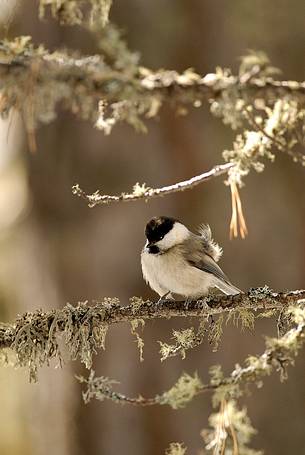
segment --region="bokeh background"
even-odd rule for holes
[[[128,126],[119,124],[108,138],[87,123],[61,111],[56,121],[37,130],[38,151],[33,155],[29,152],[22,124],[17,113],[0,123],[0,319],[8,322],[24,311],[61,307],[67,302],[116,296],[125,304],[132,295],[155,298],[141,278],[139,255],[144,242],[143,227],[151,215],[166,214],[177,217],[193,229],[204,221],[210,223],[216,240],[225,248],[221,266],[236,285],[243,289],[266,284],[277,290],[305,288],[305,211],[304,170],[280,153],[274,165],[268,164],[263,175],[251,173],[241,194],[250,235],[244,240],[229,241],[230,194],[221,177],[183,193],[148,202],[90,208],[71,194],[71,186],[77,182],[89,192],[99,188],[110,194],[130,189],[136,181],[152,186],[162,186],[197,174],[222,161],[221,152],[232,145],[233,133],[209,113],[207,105],[180,118],[171,109],[164,109],[158,119],[148,122],[148,135],[138,134]],[[182,410],[174,411],[166,407],[146,408],[122,407],[112,403],[93,402],[85,406],[81,398],[81,388],[75,379],[74,374],[88,374],[80,364],[67,362],[63,369],[45,368],[40,371],[38,384],[28,384],[27,371],[2,368],[0,372],[0,455],[115,455],[161,455],[171,441],[184,441],[191,454],[196,454],[203,445],[199,430],[206,427],[211,408],[209,395],[202,396]],[[190,66],[203,73],[214,71],[216,65],[237,70],[239,57],[249,49],[264,50],[287,79],[303,80],[305,72],[304,0],[216,1],[189,0],[115,1],[110,18],[124,30],[130,47],[141,52],[143,65],[156,69],[160,67],[182,70]],[[112,377],[121,382],[120,390],[130,395],[152,396],[170,387],[183,370],[191,373],[197,370],[204,380],[208,380],[208,367],[220,362],[227,373],[247,355],[261,352],[264,345],[263,334],[275,335],[275,321],[257,321],[255,333],[247,333],[228,326],[218,352],[214,353],[207,342],[188,354],[186,361],[174,357],[161,364],[157,340],[170,341],[171,329],[191,326],[192,321],[171,320],[147,323],[144,333],[144,362],[140,363],[136,345],[127,326],[111,327],[106,344],[107,350],[97,355],[93,365],[98,374]],[[243,399],[258,433],[252,445],[270,455],[305,454],[304,352],[299,355],[288,382],[281,384],[277,375],[267,378],[263,388]],[[38,21],[37,2],[30,0],[16,2],[0,0],[0,17],[3,36],[32,35],[35,43],[44,43],[48,48],[69,47],[88,53],[97,52],[93,36],[79,27],[62,27],[54,20]]]

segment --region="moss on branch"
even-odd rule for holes
[[[303,103],[305,99],[305,82],[275,80],[261,71],[253,75],[253,68],[241,75],[235,76],[229,72],[218,69],[216,73],[209,74],[204,77],[190,70],[180,74],[175,71],[162,70],[155,72],[137,65],[137,57],[124,46],[125,52],[121,53],[123,42],[114,26],[107,26],[104,32],[101,48],[103,54],[83,57],[74,52],[50,52],[41,46],[35,48],[28,37],[19,37],[12,41],[5,40],[0,43],[0,87],[2,91],[1,109],[2,113],[14,107],[22,111],[26,119],[35,126],[36,122],[47,122],[53,120],[56,115],[56,107],[59,102],[74,113],[97,122],[97,126],[107,132],[118,121],[124,120],[139,128],[143,128],[141,117],[154,117],[164,102],[170,101],[172,105],[199,106],[203,100],[215,100],[211,110],[217,115],[221,115],[231,107],[231,121],[239,112],[235,105],[242,98],[247,103],[263,96],[270,103],[274,103],[276,99],[288,95]],[[105,112],[105,102],[109,108]]]
[[[287,379],[287,367],[294,364],[294,359],[305,341],[305,299],[297,306],[290,307],[285,311],[291,316],[292,328],[279,338],[266,338],[266,350],[260,356],[249,356],[242,366],[237,364],[229,376],[225,377],[220,366],[215,366],[210,369],[210,382],[204,383],[197,374],[191,375],[184,373],[168,391],[151,398],[145,398],[141,396],[131,398],[113,391],[112,386],[115,382],[103,377],[96,377],[92,370],[87,380],[82,377],[78,378],[81,383],[85,383],[87,388],[83,393],[84,400],[87,404],[92,398],[100,400],[108,399],[121,404],[125,403],[142,406],[161,405],[168,405],[174,409],[182,408],[196,396],[205,392],[213,392],[213,402],[215,406],[227,399],[231,400],[240,397],[248,384],[255,384],[261,388],[263,378],[275,371],[279,371],[281,380]]]
[[[207,297],[201,300],[191,302],[166,300],[159,302],[142,301],[141,299],[133,300],[126,306],[121,306],[117,298],[106,298],[101,302],[91,306],[86,302],[79,303],[76,307],[68,304],[62,309],[45,312],[38,310],[32,313],[26,313],[18,318],[13,324],[0,325],[0,348],[10,348],[15,353],[17,360],[17,365],[29,367],[31,379],[36,380],[38,368],[44,364],[48,365],[51,359],[56,359],[60,362],[63,356],[58,337],[62,337],[71,360],[80,359],[89,369],[92,364],[92,356],[101,348],[105,348],[105,339],[108,327],[113,324],[138,320],[145,321],[155,319],[177,317],[191,317],[202,318],[211,315],[249,310],[255,311],[262,310],[282,310],[305,299],[305,290],[282,293],[275,293],[266,287],[251,290],[247,293],[234,296],[221,296]]]
[[[112,0],[40,0],[39,5],[39,14],[41,18],[44,18],[47,12],[50,11],[53,17],[59,20],[61,24],[70,25],[79,25],[86,22],[93,23],[97,21],[103,25],[103,26],[107,24],[110,10],[112,4]]]

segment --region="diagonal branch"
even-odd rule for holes
[[[148,187],[144,184],[141,185],[137,183],[133,188],[133,193],[122,193],[119,195],[101,195],[99,191],[97,191],[90,195],[85,193],[77,184],[72,187],[72,193],[84,199],[88,202],[89,207],[93,207],[97,205],[106,204],[117,202],[126,202],[142,200],[148,201],[147,200],[152,198],[159,197],[192,188],[202,183],[227,172],[231,168],[235,166],[233,162],[214,166],[211,170],[193,177],[188,180],[182,181],[171,185],[153,189]]]

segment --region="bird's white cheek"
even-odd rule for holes
[[[188,230],[183,224],[176,222],[171,230],[165,235],[163,239],[156,243],[157,246],[162,250],[167,250],[179,244],[180,244],[188,238],[190,234]]]

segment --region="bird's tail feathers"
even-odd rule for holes
[[[242,293],[242,291],[233,285],[233,284],[225,282],[219,279],[218,278],[215,282],[214,286],[220,290],[227,295],[236,295]]]

